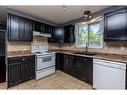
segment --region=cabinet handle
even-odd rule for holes
[[[25,61],[25,58],[21,59],[24,61]]]
[[[77,66],[78,68],[78,64],[77,62]]]

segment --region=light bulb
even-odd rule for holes
[[[64,12],[66,10],[66,6],[63,6]]]
[[[88,15],[85,15],[85,17],[88,17]]]
[[[92,16],[89,16],[90,19]]]

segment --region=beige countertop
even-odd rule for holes
[[[127,55],[122,55],[114,54],[110,54],[106,53],[108,54],[104,53],[95,53],[97,54],[93,56],[80,54],[73,54],[76,52],[82,52],[80,51],[66,50],[51,50],[49,51],[53,51],[57,53],[60,53],[73,55],[87,57],[92,57],[90,58],[100,59],[112,61],[119,62],[127,63]]]
[[[26,56],[36,55],[34,54],[29,51],[17,51],[15,52],[8,52],[7,54],[7,58],[17,57]]]
[[[120,62],[127,63],[127,55],[123,55],[113,54],[99,53],[95,53],[97,54],[93,56],[80,54],[73,54],[76,52],[82,52],[80,51],[66,50],[49,50],[57,53],[69,54],[72,55],[85,57],[89,57],[97,59],[109,60],[110,61]],[[16,51],[18,52],[8,52],[7,56],[8,58],[15,57],[27,56],[36,55],[34,54],[29,51],[23,51],[25,52],[21,51]]]

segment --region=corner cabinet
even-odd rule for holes
[[[88,83],[91,84],[93,84],[93,58],[87,57],[78,56],[74,55],[66,54],[58,53],[56,57],[57,60],[56,61],[57,70],[60,70],[78,79]]]
[[[65,36],[64,40],[64,43],[74,43],[75,42],[74,29],[75,28],[74,25],[68,25],[64,27],[64,31],[65,35],[64,38]]]
[[[55,28],[54,27],[52,32],[50,32],[52,36],[53,37],[49,38],[48,42],[53,43],[74,43],[75,41],[74,29],[74,25],[69,25],[62,27],[63,26],[59,26]]]
[[[8,14],[8,23],[7,21],[8,27],[8,40],[11,41],[21,41],[32,42],[33,40],[33,21],[29,19],[18,16],[12,14]]]
[[[28,80],[34,79],[35,77],[35,56],[23,56],[25,57],[20,57],[8,58],[8,87],[11,87],[17,84],[24,82]]]

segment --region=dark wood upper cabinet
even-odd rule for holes
[[[51,43],[55,43],[55,31],[56,27],[54,26],[53,25],[50,29],[51,36],[52,37],[48,38],[48,42]]]
[[[35,21],[34,22],[34,31],[43,32],[43,33],[47,33],[51,34],[53,30],[52,28],[54,27],[54,26],[43,23]]]
[[[8,40],[17,40],[17,41],[21,39],[20,37],[19,26],[19,18],[17,16],[11,15],[9,13],[8,18]]]
[[[57,27],[55,31],[55,38],[54,36],[55,40],[55,43],[64,43],[64,28],[62,27]]]
[[[25,19],[24,26],[23,40],[26,41],[32,41],[33,39],[33,25],[31,20],[27,19]]]
[[[45,24],[40,22],[34,21],[34,31],[37,31],[38,32],[51,34],[51,37],[48,38],[48,42],[52,43],[55,42],[55,29],[56,27],[51,25]]]
[[[18,16],[10,14],[8,14],[8,40],[11,41],[24,41],[29,42],[33,41],[33,24],[32,20],[28,19]]]
[[[104,27],[104,41],[127,41],[127,10],[125,7],[124,9],[120,9],[115,11],[109,12],[111,13],[106,13],[104,16],[104,24],[105,22]]]
[[[53,29],[53,32],[51,32],[52,37],[50,38],[49,42],[56,43],[74,43],[75,42],[74,29],[74,25],[68,25],[63,27],[59,26],[61,27],[56,27],[54,31]],[[51,40],[53,41],[50,41]]]
[[[64,43],[74,43],[75,42],[74,29],[75,28],[74,25],[68,25],[64,27],[64,31],[65,35],[64,38],[65,36],[64,40]]]
[[[45,32],[45,24],[43,23],[39,23],[41,22],[34,21],[34,31],[43,32]]]

